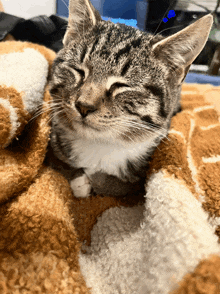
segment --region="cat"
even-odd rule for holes
[[[70,0],[68,26],[63,41],[64,47],[59,52],[53,63],[50,80],[50,93],[53,99],[52,106],[52,127],[50,145],[58,161],[58,166],[61,162],[71,174],[70,184],[75,197],[87,197],[93,193],[112,196],[125,196],[144,189],[144,180],[150,159],[154,151],[162,140],[167,137],[172,116],[180,110],[180,100],[181,86],[192,63],[202,50],[207,40],[213,21],[212,15],[208,14],[186,28],[175,34],[166,38],[160,35],[151,35],[132,27],[121,24],[115,24],[109,21],[103,21],[89,0]]]

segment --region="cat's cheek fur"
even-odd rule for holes
[[[80,198],[84,198],[90,196],[91,190],[92,188],[89,179],[86,174],[84,174],[70,181],[70,185],[72,190],[75,197]]]

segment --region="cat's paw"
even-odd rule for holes
[[[74,196],[78,198],[84,198],[90,196],[91,191],[91,187],[92,188],[89,180],[85,173],[83,175],[76,178],[71,181],[70,180],[70,185],[73,191]]]

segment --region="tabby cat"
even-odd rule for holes
[[[162,139],[167,136],[172,116],[180,110],[180,99],[181,85],[193,61],[202,50],[206,42],[214,19],[210,14],[205,16],[181,31],[169,37],[165,38],[160,35],[154,36],[123,24],[115,24],[109,21],[103,21],[99,14],[88,0],[70,0],[68,27],[63,40],[64,47],[58,54],[53,64],[50,85],[50,92],[53,98],[51,145],[57,158],[71,168],[75,175],[70,183],[75,197],[85,197],[90,195],[92,191],[99,194],[118,196],[124,196],[144,187],[144,179],[150,157]]]

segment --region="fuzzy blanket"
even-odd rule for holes
[[[38,293],[81,294],[85,293],[98,294],[184,294],[188,293],[215,294],[220,293],[220,150],[220,88],[209,85],[183,85],[182,94],[182,111],[173,117],[168,139],[159,145],[154,155],[149,169],[146,173],[146,194],[140,197],[136,195],[129,199],[94,196],[84,199],[76,199],[72,193],[67,180],[60,174],[44,164],[50,130],[48,104],[51,99],[47,89],[47,77],[55,53],[41,46],[23,42],[10,41],[0,43],[0,229],[0,294]],[[45,111],[34,119],[37,110],[42,107]]]

